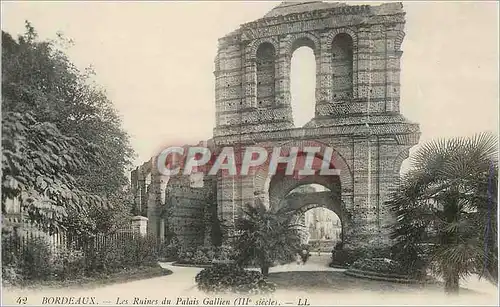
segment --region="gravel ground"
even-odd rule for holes
[[[250,297],[250,305],[259,304],[296,306],[299,302],[317,306],[336,305],[472,305],[498,305],[498,288],[474,277],[462,283],[465,288],[458,297],[446,297],[442,288],[427,288],[354,278],[342,274],[342,270],[327,267],[329,254],[320,256],[313,255],[305,265],[290,264],[270,269],[270,280],[278,283],[278,290],[270,297]],[[236,295],[218,295],[218,300],[213,296],[207,295],[197,290],[194,283],[194,278],[201,268],[171,266],[168,262],[161,265],[173,271],[172,275],[118,284],[108,285],[96,288],[46,289],[33,290],[9,288],[4,288],[2,295],[2,306],[19,305],[16,301],[20,297],[27,297],[27,305],[40,305],[50,297],[60,296],[73,297],[94,297],[95,302],[100,305],[134,305],[149,306],[168,305],[170,299],[170,305],[196,305],[200,306],[215,305],[233,305],[238,303]]]

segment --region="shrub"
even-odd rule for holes
[[[106,241],[96,246],[90,246],[86,251],[85,255],[87,262],[87,274],[104,273],[112,273],[127,268],[156,265],[158,258],[158,254],[156,250],[156,238],[149,236],[144,237],[140,236],[134,236],[126,240],[119,241],[115,240]]]
[[[180,250],[178,258],[180,263],[189,264],[211,264],[214,259],[223,260],[230,260],[234,258],[232,249],[227,247],[202,246],[195,248],[184,248]]]
[[[157,242],[155,236],[145,236],[147,237],[136,236],[132,242],[132,243],[135,248],[135,254],[134,261],[133,265],[137,267],[138,266],[155,266],[158,261],[158,253],[156,247]]]
[[[187,247],[182,247],[179,251],[179,257],[178,255],[179,261],[179,262],[184,263],[192,263],[195,251],[197,251],[193,248]]]
[[[235,252],[232,247],[228,246],[220,246],[215,248],[215,258],[219,260],[233,260],[235,257]]]
[[[17,266],[13,265],[2,265],[2,281],[7,285],[15,285],[19,284],[22,280],[23,278]]]
[[[180,250],[179,243],[178,239],[174,236],[172,236],[169,240],[165,241],[160,247],[159,254],[158,256],[164,259],[171,260],[175,260],[179,259],[179,254]]]
[[[29,238],[22,241],[18,236],[2,236],[2,273],[6,282],[14,284],[24,281],[28,281],[56,279],[58,280],[75,279],[79,277],[113,273],[125,269],[143,266],[152,266],[157,264],[156,240],[152,237],[135,236],[131,237],[119,237],[125,240],[116,239],[92,242],[86,246],[84,250],[77,249],[75,243],[68,246],[60,245],[52,251],[48,242],[40,238]]]
[[[104,244],[98,247],[100,248],[91,247],[87,250],[85,255],[87,262],[86,271],[88,275],[92,275],[100,273],[109,274],[107,273],[112,273],[118,270],[118,268],[123,268],[125,264],[121,256],[124,254],[122,254],[126,249],[126,247],[120,247],[115,244]]]
[[[268,282],[260,272],[254,271],[248,271],[234,264],[215,264],[211,267],[203,270],[196,275],[195,281],[199,290],[209,293],[213,293],[230,292],[244,294],[255,294],[270,293],[276,291],[276,286],[274,283]]]
[[[391,252],[390,248],[380,247],[382,248],[372,248],[361,250],[360,254],[359,252],[359,257],[366,258],[391,258]]]
[[[391,251],[391,258],[399,262],[408,272],[412,272],[412,276],[417,278],[421,278],[427,275],[428,264],[430,263],[430,257],[432,246],[428,245],[407,245],[399,243],[392,246]]]
[[[370,258],[391,258],[391,254],[390,249],[386,248],[366,248],[353,250],[351,249],[342,249],[343,247],[341,243],[337,244],[332,252],[332,260],[330,266],[349,266],[359,259]]]
[[[366,259],[361,259],[354,262],[351,266],[352,268],[360,270],[380,273],[384,274],[388,274],[407,275],[408,272],[403,268],[399,262],[390,259],[384,258],[364,258]]]
[[[164,259],[174,260],[179,258],[179,251],[178,247],[174,246],[171,244],[167,245],[162,245],[159,252],[159,256]]]
[[[2,231],[2,246],[1,250],[2,270],[2,282],[6,284],[16,285],[22,281],[22,273],[20,267],[20,254],[18,251],[18,247],[20,246],[20,242],[19,238],[10,234],[6,232]]]
[[[192,260],[193,263],[196,264],[205,264],[210,263],[212,259],[211,259],[208,257],[206,252],[202,250],[197,250],[194,254]]]
[[[30,238],[26,240],[25,246],[20,255],[20,271],[24,279],[31,280],[48,280],[51,276],[51,263],[52,253],[48,242],[40,238]]]
[[[1,255],[2,257],[1,262],[2,260],[2,265],[5,265],[15,263],[16,258],[14,252],[17,248],[19,240],[14,235],[10,235],[9,233],[2,231],[2,236],[1,240],[2,244]]]
[[[330,264],[330,266],[347,266],[351,265],[354,261],[354,258],[352,253],[351,253],[347,250],[334,250],[332,253],[332,260]]]
[[[75,278],[84,274],[85,268],[85,263],[83,253],[75,251],[73,248],[67,248],[63,245],[59,246],[52,251],[48,242],[41,238],[27,238],[22,245],[21,238],[16,236],[3,237],[2,256],[2,271],[4,280],[11,284],[15,284],[26,281]]]
[[[68,248],[65,246],[60,246],[55,252],[52,257],[51,264],[52,272],[52,276],[56,279],[72,279],[76,278],[85,274],[85,262],[84,253],[81,251],[79,251],[72,247]]]

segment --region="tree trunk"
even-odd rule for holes
[[[449,294],[450,295],[457,295],[459,292],[459,276],[457,272],[450,272],[446,274],[445,279],[445,293]]]
[[[261,267],[261,273],[266,277],[268,277],[269,273],[269,266],[264,266],[266,265],[262,266]]]

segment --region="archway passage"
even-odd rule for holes
[[[311,209],[307,209],[304,213],[304,224],[307,235],[307,239],[305,243],[309,246],[311,253],[319,253],[317,254],[326,253],[331,256],[331,252],[335,245],[342,242],[342,223],[340,218],[336,213],[329,209],[324,207],[312,207]]]
[[[310,260],[312,264],[322,266],[327,266],[330,262],[331,253],[337,244],[343,243],[342,210],[341,202],[334,195],[330,189],[322,185],[316,184],[303,184],[290,191],[279,204],[278,211],[293,212],[295,217],[294,220],[297,225],[301,225],[302,230],[301,242],[311,253]]]

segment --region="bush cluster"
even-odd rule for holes
[[[135,236],[125,240],[107,241],[103,244],[99,245],[97,248],[91,245],[85,251],[86,267],[88,275],[104,273],[113,273],[125,269],[142,266],[151,266],[156,265],[158,260],[157,243],[156,239],[152,236],[140,237],[142,236]]]
[[[24,280],[36,280],[45,279],[49,277],[53,274],[52,269],[52,263],[54,259],[49,246],[46,242],[38,238],[29,238],[23,247],[20,239],[6,236],[2,236],[2,277],[5,282],[15,284]]]
[[[385,274],[389,274],[406,275],[407,273],[398,261],[385,258],[364,258],[366,259],[361,259],[354,262],[350,267],[351,268],[360,270]]]
[[[389,249],[385,248],[370,248],[353,250],[343,249],[341,245],[337,245],[335,249],[332,252],[332,254],[330,266],[342,266],[346,267],[352,265],[355,261],[359,259],[372,258],[391,258],[391,253]]]
[[[181,249],[180,243],[175,233],[170,231],[166,234],[164,242],[161,244],[158,253],[160,261],[175,261],[179,259],[179,256]]]
[[[257,271],[249,271],[235,264],[214,264],[212,267],[204,269],[195,276],[195,281],[199,290],[209,293],[220,293],[229,292],[241,294],[260,294],[271,293],[276,290],[276,286],[274,283],[267,281],[261,273]]]
[[[228,260],[233,258],[233,252],[230,248],[226,247],[202,246],[192,248],[182,248],[179,253],[178,258],[178,262],[184,264],[191,264],[202,265],[211,264],[214,259],[221,260]]]
[[[21,243],[19,238],[8,236],[2,236],[2,268],[3,280],[7,283],[14,284],[31,281],[58,280],[65,280],[111,273],[142,266],[152,266],[157,264],[156,240],[153,238],[136,236],[117,241],[111,240],[96,245],[90,244],[84,250],[78,249],[73,245],[62,245],[52,248],[48,242],[41,238],[27,238]]]

